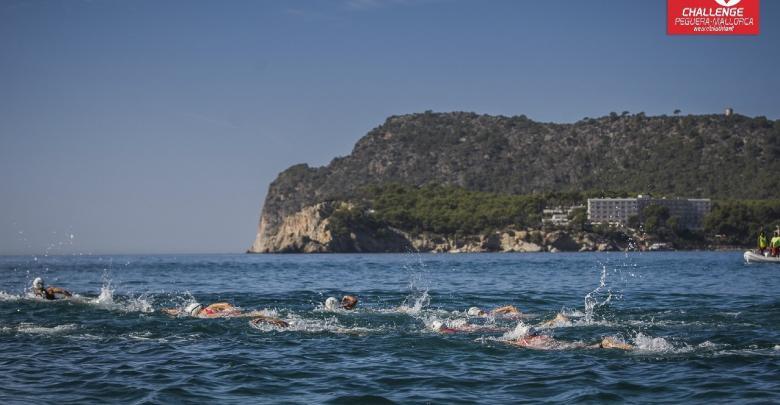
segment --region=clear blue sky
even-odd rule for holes
[[[506,115],[524,114],[536,120],[566,122],[625,110],[655,114],[720,112],[727,105],[744,114],[780,119],[780,1],[762,1],[762,34],[756,37],[670,37],[665,35],[665,0],[564,1],[350,0],[312,1],[4,1],[0,2],[0,254],[86,253],[241,252],[251,244],[267,187],[280,171],[295,163],[325,164],[334,157],[348,154],[355,141],[390,115],[414,112],[463,110]]]

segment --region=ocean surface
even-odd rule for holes
[[[0,403],[218,403],[277,402],[304,403],[527,402],[543,400],[573,402],[780,402],[780,265],[744,264],[740,253],[666,252],[662,253],[274,255],[42,256],[0,257]],[[223,301],[285,320],[291,326],[252,325],[247,317],[208,319],[169,316],[159,311],[165,307],[182,307],[194,301],[206,304]],[[51,301],[30,297],[27,289],[36,276],[76,294],[72,299]],[[527,348],[511,344],[524,336],[532,325],[557,343],[548,347]],[[321,303],[328,297],[346,294],[359,296],[357,310],[326,311]],[[523,316],[467,316],[466,310],[473,305],[486,310],[509,304],[516,306]],[[586,348],[607,336],[634,346],[631,350]],[[548,328],[537,325],[563,312],[570,320]],[[431,328],[438,320],[459,333],[437,333]]]

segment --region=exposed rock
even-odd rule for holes
[[[598,244],[596,250],[600,252],[609,251],[613,251],[620,250],[611,242],[604,242],[606,243],[602,243]]]
[[[326,212],[330,209],[329,203],[321,203],[304,208],[300,211],[284,217],[274,228],[275,232],[268,232],[269,224],[267,218],[263,217],[260,224],[257,237],[249,252],[253,253],[286,252],[298,252],[313,253],[328,252],[327,246],[332,242],[332,236],[327,227],[329,223]]]
[[[506,252],[539,252],[543,250],[543,247],[534,243],[524,241],[528,234],[526,231],[521,231],[515,232],[513,237],[508,231],[501,234],[501,251]]]
[[[567,233],[562,231],[556,231],[549,234],[545,237],[545,244],[551,246],[558,251],[576,251],[580,250],[581,246]]]
[[[374,229],[358,225],[339,235],[335,235],[331,229],[331,216],[335,210],[341,207],[351,208],[351,204],[331,202],[326,202],[307,207],[282,219],[278,227],[278,232],[269,237],[258,237],[249,253],[291,253],[370,252],[405,252],[409,251],[463,253],[488,252],[515,252],[604,251],[619,250],[612,241],[599,240],[597,235],[584,233],[571,234],[563,231],[555,231],[547,233],[536,230],[507,230],[486,235],[473,235],[454,238],[427,233],[412,235],[390,227]],[[526,239],[542,241],[542,244],[533,243]],[[261,233],[266,224],[261,222]]]

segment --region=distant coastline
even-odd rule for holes
[[[297,164],[284,171],[269,185],[255,240],[247,253],[408,252],[566,252],[642,250],[728,250],[752,247],[759,229],[768,230],[780,225],[780,177],[754,175],[759,172],[772,173],[780,169],[780,121],[726,114],[648,117],[641,113],[588,118],[574,124],[537,123],[524,116],[506,117],[457,112],[437,113],[429,112],[392,117],[359,140],[349,156],[334,159],[329,165],[317,168]],[[592,212],[584,205],[600,198],[602,220],[590,222]],[[614,197],[620,197],[618,210],[633,209],[631,215],[610,208]],[[690,211],[678,209],[680,204],[690,204]],[[635,197],[649,193],[653,198]]]

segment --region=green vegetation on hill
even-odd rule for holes
[[[722,242],[728,244],[748,246],[755,245],[759,230],[764,229],[770,237],[776,226],[780,225],[780,200],[745,200],[741,201],[716,202],[712,211],[705,219],[704,226],[707,233],[713,235],[718,235]]]
[[[541,214],[545,201],[540,195],[523,196],[470,191],[461,188],[438,186],[428,186],[417,188],[399,185],[392,185],[384,187],[373,187],[369,193],[371,206],[375,211],[376,218],[397,228],[416,233],[429,232],[448,235],[485,233],[511,225],[523,228],[538,225],[541,220]]]
[[[354,197],[359,190],[374,185],[397,183],[413,186],[433,185],[452,186],[474,191],[521,195],[555,192],[580,192],[584,190],[630,190],[643,193],[722,199],[747,199],[780,198],[780,179],[767,174],[780,171],[780,122],[758,117],[712,115],[680,116],[611,115],[599,118],[588,118],[572,124],[560,124],[536,122],[524,116],[506,117],[462,112],[444,113],[427,113],[392,116],[357,142],[351,154],[333,160],[329,165],[319,168],[297,165],[285,171],[271,184],[264,206],[264,216],[271,225],[306,206],[329,200],[346,200]]]
[[[543,193],[528,195],[516,195],[470,191],[461,188],[444,186],[429,186],[415,187],[398,184],[368,187],[360,191],[360,197],[334,210],[330,217],[330,230],[336,235],[346,235],[352,230],[358,229],[381,235],[388,226],[413,234],[430,233],[448,236],[478,235],[506,229],[542,229],[542,212],[545,207],[566,206],[586,203],[587,198],[604,196],[599,192],[567,193]],[[657,240],[673,242],[680,246],[700,245],[706,242],[750,246],[760,228],[771,230],[780,223],[780,200],[716,202],[712,212],[705,218],[703,230],[693,231],[680,227],[678,218],[670,215],[666,206],[649,205],[643,213],[644,221],[641,225],[635,217],[629,226]],[[633,232],[603,225],[588,225],[585,208],[572,211],[570,224],[564,228],[573,231],[589,231],[613,239],[625,239],[625,232]],[[612,197],[623,197],[628,193],[605,193]]]

